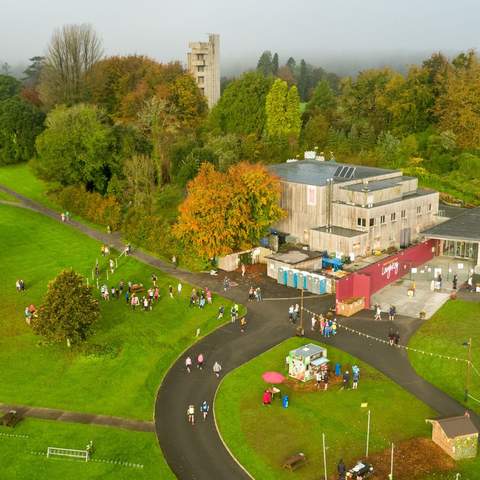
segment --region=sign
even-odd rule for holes
[[[393,275],[398,275],[399,269],[399,263],[398,258],[394,258],[389,261],[383,264],[382,266],[381,275],[387,278],[388,280]]]

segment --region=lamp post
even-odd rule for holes
[[[466,402],[468,402],[469,390],[470,385],[471,369],[471,356],[472,344],[472,340],[473,339],[469,338],[468,342],[464,342],[463,346],[468,346],[468,355],[467,364],[466,379],[465,383],[464,400]]]

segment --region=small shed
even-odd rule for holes
[[[328,368],[327,350],[326,349],[314,344],[308,344],[294,350],[290,351],[287,360],[289,368],[289,376],[298,380],[305,382],[315,378],[315,373],[320,370]]]
[[[477,453],[479,432],[470,418],[467,411],[465,415],[461,416],[438,419],[426,420],[433,425],[432,434],[432,440],[437,444],[449,455],[454,459],[458,460],[476,457]]]

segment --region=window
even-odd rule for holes
[[[396,213],[394,212],[392,213],[391,214],[391,220],[392,222],[396,221]]]
[[[206,89],[202,88],[199,88],[199,89],[202,94],[206,93],[203,91]]]
[[[429,204],[428,207],[428,211],[431,212],[432,210],[432,204]]]
[[[204,60],[204,54],[197,54],[197,60],[202,61],[200,60]]]
[[[357,226],[366,227],[366,220],[367,219],[363,218],[358,217],[357,220]]]
[[[204,72],[205,70],[205,66],[197,66],[197,71],[200,72]]]
[[[406,210],[402,210],[401,213],[401,218],[404,219],[406,218]]]
[[[375,225],[375,218],[370,218],[369,221],[369,226],[372,227]]]
[[[205,77],[203,76],[199,76],[198,79],[198,84],[204,84],[204,79]]]
[[[381,215],[380,218],[380,224],[385,224],[386,222],[385,215]]]
[[[420,215],[421,213],[421,206],[417,206],[416,212],[417,210],[417,215]]]

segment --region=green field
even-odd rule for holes
[[[284,410],[278,400],[270,407],[262,406],[262,392],[266,388],[260,374],[269,370],[283,371],[286,357],[289,351],[304,344],[305,340],[293,337],[227,375],[220,387],[215,404],[215,414],[222,435],[232,452],[254,477],[264,480],[275,479],[288,479],[295,475],[281,468],[285,459],[298,452],[304,452],[310,462],[301,469],[301,479],[319,479],[323,471],[322,448],[322,432],[326,435],[328,469],[332,474],[340,457],[352,464],[364,455],[367,423],[367,409],[371,410],[372,422],[370,453],[382,451],[394,442],[414,437],[431,435],[431,428],[424,421],[435,414],[432,410],[377,371],[347,354],[334,348],[328,347],[328,356],[332,362],[351,366],[354,362],[361,367],[361,378],[358,390],[339,390],[338,386],[331,386],[327,392],[293,392],[287,387],[282,387],[282,392],[290,395],[290,407]],[[368,403],[368,408],[360,408],[363,402]]]
[[[3,287],[0,291],[0,364],[2,368],[2,380],[0,384],[0,402],[30,405],[148,420],[152,420],[155,395],[165,373],[181,352],[195,341],[196,328],[201,328],[201,337],[217,327],[216,312],[223,299],[214,297],[214,304],[202,310],[189,308],[188,298],[192,287],[185,284],[181,298],[170,299],[167,292],[169,284],[177,285],[175,281],[158,272],[161,299],[152,312],[132,311],[122,299],[101,302],[101,319],[95,328],[95,333],[81,349],[55,344],[46,345],[41,337],[35,336],[24,320],[24,308],[30,304],[40,304],[48,283],[64,268],[73,267],[77,272],[89,276],[96,260],[107,262],[100,255],[100,244],[69,227],[31,211],[11,206],[0,205],[0,283]],[[116,284],[121,280],[150,285],[153,269],[131,258],[122,257],[117,271],[107,283],[103,269],[101,283]],[[19,277],[26,281],[27,291],[16,293],[15,282]]]
[[[429,352],[466,359],[468,355],[468,349],[463,344],[472,338],[472,361],[475,367],[480,370],[480,303],[468,302],[460,300],[449,300],[431,319],[427,320],[411,339],[409,343],[411,347]],[[464,403],[464,396],[467,370],[465,362],[444,359],[428,355],[424,355],[410,351],[409,356],[411,362],[418,374],[447,393],[458,401]],[[480,401],[480,375],[472,369],[470,389],[470,394]],[[480,414],[480,402],[470,399],[467,405]]]
[[[175,478],[164,461],[154,433],[135,432],[107,427],[75,424],[33,419],[25,419],[12,430],[5,427],[0,427],[0,479],[5,480],[58,480],[62,479],[89,480],[109,478],[117,480],[131,480],[171,479]],[[91,462],[59,457],[47,458],[45,454],[48,447],[55,447],[77,449],[84,449],[92,439],[95,449]],[[143,468],[116,464],[112,462],[118,462],[143,465]],[[19,437],[6,436],[14,434]]]

